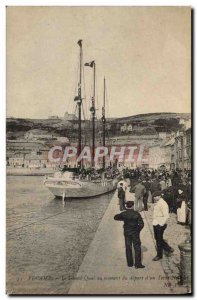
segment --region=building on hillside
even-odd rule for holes
[[[64,130],[71,129],[72,131],[73,127],[73,122],[69,121],[63,121],[63,123],[61,119],[61,122],[59,122],[55,124],[53,124],[54,131],[55,130],[60,129]]]
[[[107,123],[106,126],[106,130],[111,130],[111,124]]]
[[[120,127],[121,134],[122,133],[128,133],[133,131],[133,127],[132,124],[126,124],[126,123]]]
[[[179,125],[184,125],[185,130],[186,129],[190,127],[191,127],[191,117],[189,118],[180,118],[179,121]]]
[[[58,120],[61,119],[57,116],[49,116],[48,119],[51,120]]]
[[[55,144],[59,143],[62,144],[69,144],[70,142],[68,137],[66,137],[60,136],[62,137],[57,137],[56,142],[55,140]]]
[[[78,119],[75,114],[70,114],[67,112],[65,112],[63,119],[66,121],[70,121],[77,120]]]
[[[91,130],[90,124],[88,124],[84,122],[81,123],[81,128],[84,129]],[[78,130],[79,126],[78,122],[77,124],[76,122],[74,125],[73,123],[73,128],[74,130]],[[98,128],[98,124],[96,122],[95,127],[96,128]]]
[[[158,132],[158,137],[161,139],[166,139],[167,137],[167,132]]]
[[[34,129],[27,131],[24,135],[25,140],[49,140],[55,138],[54,134],[52,134],[46,131],[37,129]]]
[[[127,125],[125,124],[121,126],[120,129],[121,133],[125,133],[127,130]]]
[[[179,121],[179,125],[184,125],[185,123],[185,119],[184,118],[180,118]]]
[[[186,119],[185,126],[185,130],[190,129],[191,129],[191,118],[187,120]]]
[[[133,128],[132,124],[130,124],[127,126],[127,130],[128,132],[132,132],[133,130]]]

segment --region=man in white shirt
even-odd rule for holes
[[[174,249],[169,246],[167,242],[163,239],[163,235],[165,230],[167,226],[167,221],[169,217],[169,209],[168,205],[161,195],[162,195],[161,192],[155,192],[153,195],[154,200],[156,203],[154,207],[153,216],[153,223],[154,235],[156,242],[157,249],[157,253],[156,257],[153,258],[153,261],[157,261],[163,258],[163,249],[168,255],[173,252],[174,252]]]
[[[120,186],[121,184],[122,186],[124,191],[126,191],[128,187],[128,185],[126,181],[122,178],[121,179],[118,183],[117,188],[117,190]]]

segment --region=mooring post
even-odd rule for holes
[[[65,191],[62,195],[62,203],[64,207],[65,205],[65,200],[64,202],[65,195]]]
[[[191,238],[189,235],[184,242],[178,245],[178,246],[180,250],[180,284],[182,285],[191,286]]]

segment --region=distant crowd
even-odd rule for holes
[[[131,169],[125,168],[122,172],[123,177],[127,182],[131,193],[135,193],[135,209],[139,211],[144,210],[148,210],[148,206],[147,203],[154,203],[154,196],[158,194],[158,191],[162,196],[162,197],[167,203],[169,207],[169,213],[177,213],[177,222],[183,224],[191,223],[191,200],[192,196],[191,179],[191,171],[185,170],[174,170],[170,171],[158,169],[159,170],[135,169]]]
[[[74,176],[79,179],[81,180],[88,181],[100,181],[106,179],[112,179],[117,178],[120,174],[119,170],[114,166],[109,166],[104,169],[103,168],[99,169],[93,168],[95,167],[85,168],[84,167],[78,168],[72,168],[68,167],[65,165],[61,170],[62,174],[63,173],[68,170],[74,170],[72,171],[76,174]]]

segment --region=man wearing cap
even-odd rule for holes
[[[144,268],[141,261],[141,249],[140,232],[144,226],[144,223],[142,218],[139,212],[134,211],[134,201],[130,201],[126,202],[126,210],[114,216],[114,220],[120,221],[124,221],[124,226],[123,224],[125,240],[126,254],[127,263],[128,267],[132,267],[134,265],[132,251],[132,245],[133,245],[135,253],[135,267],[136,269],[140,268]]]
[[[169,217],[169,208],[166,202],[163,198],[164,195],[163,195],[161,191],[156,191],[153,195],[154,200],[156,203],[154,207],[153,214],[153,223],[154,235],[156,242],[157,249],[157,253],[156,257],[153,258],[153,261],[157,261],[163,258],[163,250],[169,255],[170,253],[174,252],[174,249],[169,246],[167,242],[163,239],[164,232],[167,226],[167,221]]]

